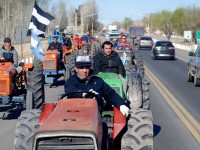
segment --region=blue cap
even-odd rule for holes
[[[91,67],[92,65],[90,58],[88,55],[83,55],[85,56],[78,56],[76,57],[75,66],[77,67],[81,67],[86,66],[87,67]]]

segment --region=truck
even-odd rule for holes
[[[108,34],[113,33],[117,33],[118,32],[117,25],[108,25],[107,30]]]
[[[145,31],[145,27],[143,26],[133,26],[129,27],[129,36],[133,38],[138,38],[136,37],[144,36]]]

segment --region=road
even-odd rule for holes
[[[150,51],[146,50],[141,50],[138,52],[142,55],[146,69],[146,74],[145,76],[151,84],[150,85],[151,110],[153,114],[154,122],[154,150],[199,150],[200,144],[197,142],[199,133],[198,126],[200,121],[200,108],[199,110],[200,103],[199,99],[200,95],[200,88],[194,87],[192,83],[187,83],[187,74],[186,67],[187,63],[182,60],[187,60],[187,51],[176,51],[177,56],[177,60],[173,61],[163,60],[158,60],[154,61],[150,59]],[[14,110],[8,117],[4,119],[0,119],[0,143],[1,147],[0,150],[13,150],[13,145],[15,128],[20,111]],[[64,87],[63,89],[64,80],[60,80],[58,88],[54,88],[45,87],[45,96],[47,102],[55,102],[60,95],[64,93]],[[187,111],[180,110],[180,106],[178,107],[175,103],[176,101],[180,102],[181,106]],[[161,90],[160,86],[164,86],[163,91]],[[176,110],[177,108],[180,113],[180,115]],[[171,105],[170,106],[170,101],[173,101]],[[197,121],[197,126],[194,125]],[[198,132],[196,136],[195,135],[196,131]],[[189,113],[191,116],[187,117]],[[157,82],[161,82],[158,85]],[[194,117],[194,120],[190,119]],[[189,122],[187,125],[187,121]],[[165,92],[167,95],[166,97]]]
[[[157,150],[163,149],[161,150],[198,150],[200,147],[200,143],[196,140],[200,140],[200,128],[199,124],[200,120],[200,112],[199,108],[200,104],[199,98],[200,96],[199,87],[194,87],[192,83],[187,83],[187,62],[182,60],[187,60],[187,54],[188,52],[180,50],[176,50],[177,58],[175,61],[167,60],[152,60],[150,57],[150,50],[141,50],[138,52],[142,55],[146,69],[146,76],[150,82],[150,87],[151,109],[153,114],[154,120],[154,149]]]

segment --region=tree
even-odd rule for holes
[[[133,24],[133,20],[131,18],[127,17],[126,16],[123,22],[123,26],[126,31],[128,31],[128,28]]]

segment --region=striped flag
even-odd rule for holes
[[[44,50],[43,50],[41,42],[39,37],[45,37],[45,32],[47,27],[53,19],[55,19],[54,17],[40,9],[36,2],[35,3],[32,14],[31,20],[28,31],[27,36],[30,36],[31,34],[31,43],[30,47],[31,51],[34,55],[36,57],[40,60],[43,61],[45,58]]]
[[[35,2],[32,14],[31,20],[28,31],[27,36],[30,36],[31,34],[31,30],[35,30],[34,31],[39,37],[43,37],[44,39],[45,35],[45,32],[47,27],[53,19],[55,19],[54,17],[40,9],[36,2]]]
[[[45,56],[43,48],[40,40],[37,34],[32,30],[31,35],[31,43],[30,48],[33,55],[37,58],[42,61],[45,59]]]

